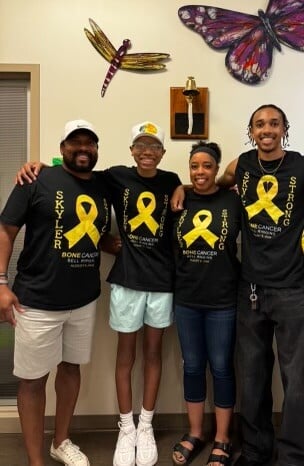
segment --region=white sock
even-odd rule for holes
[[[135,431],[135,426],[133,416],[133,412],[131,411],[128,413],[124,414],[120,413],[120,418],[121,426],[123,429],[132,430],[134,429]]]
[[[139,418],[139,422],[142,423],[146,425],[151,425],[152,423],[153,416],[154,414],[154,410],[150,411],[145,410],[144,406],[143,408],[142,406],[141,411]]]

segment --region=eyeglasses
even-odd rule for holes
[[[138,152],[142,152],[147,149],[153,152],[158,152],[162,150],[163,148],[164,147],[160,144],[148,144],[140,142],[139,142],[132,144],[132,148],[138,151]]]

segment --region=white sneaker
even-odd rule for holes
[[[146,425],[140,422],[137,429],[136,448],[137,448],[136,453],[136,466],[153,466],[157,463],[158,457],[158,453],[153,431],[152,425]]]
[[[70,439],[66,439],[61,443],[57,449],[54,446],[53,441],[50,450],[50,456],[55,460],[62,463],[66,466],[90,466],[89,460],[85,454],[81,452],[79,447],[72,443]]]
[[[113,462],[113,466],[135,466],[135,456],[136,434],[136,430],[134,426],[127,428],[123,428],[121,422],[119,422],[118,425],[120,429],[114,455]]]

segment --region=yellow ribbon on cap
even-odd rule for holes
[[[154,211],[156,207],[156,201],[153,193],[149,192],[142,192],[138,198],[137,202],[137,206],[138,214],[132,219],[128,221],[131,227],[131,232],[138,228],[141,224],[145,223],[151,232],[155,235],[159,225],[151,215]],[[146,207],[143,201],[144,199],[148,199],[150,201]]]
[[[97,249],[98,243],[101,235],[98,230],[94,224],[95,219],[97,218],[98,212],[96,205],[93,199],[86,195],[81,195],[77,197],[76,204],[76,213],[80,221],[80,223],[64,234],[69,243],[69,249],[79,242],[87,233],[90,238]],[[90,206],[89,213],[84,209],[83,205],[86,201]]]
[[[185,241],[188,248],[197,238],[202,237],[213,249],[217,240],[219,239],[218,236],[211,232],[208,228],[212,221],[212,215],[210,211],[206,210],[199,210],[195,215],[192,220],[195,228],[194,228],[184,235],[183,238]],[[204,220],[200,220],[202,216],[205,216]]]
[[[277,224],[280,217],[284,215],[283,211],[278,208],[272,201],[276,196],[278,192],[278,182],[276,178],[272,175],[263,175],[260,179],[257,185],[257,190],[258,200],[245,208],[248,213],[248,218],[250,219],[259,213],[264,209],[276,224]],[[264,183],[269,183],[271,186],[267,192],[265,189]]]

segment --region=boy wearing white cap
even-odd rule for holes
[[[143,466],[152,466],[157,463],[158,456],[152,426],[152,421],[161,375],[161,352],[163,332],[172,322],[173,258],[171,244],[171,228],[172,214],[168,203],[174,190],[180,183],[178,176],[174,173],[157,169],[164,153],[164,131],[154,123],[147,121],[136,125],[132,128],[131,153],[136,163],[136,167],[117,166],[104,171],[109,187],[122,243],[122,247],[107,280],[111,283],[110,326],[118,332],[118,344],[116,364],[116,382],[118,402],[120,411],[120,430],[113,461],[114,466]],[[144,390],[142,408],[137,429],[134,424],[132,406],[131,374],[135,359],[137,331],[143,328]]]
[[[55,432],[50,452],[54,459],[68,466],[89,466],[89,459],[69,438],[69,429],[80,387],[80,364],[89,363],[97,297],[100,293],[100,278],[99,273],[100,261],[99,244],[105,232],[110,229],[110,205],[103,188],[102,175],[91,172],[98,159],[98,137],[92,125],[84,120],[74,120],[66,124],[59,148],[63,156],[63,166],[46,167],[34,183],[14,188],[0,217],[0,317],[16,326],[15,335],[14,373],[20,380],[18,396],[18,410],[30,466],[44,466],[44,431],[45,387],[51,369],[57,366]],[[8,287],[7,270],[16,235],[24,224],[26,228],[24,246],[18,262],[18,272],[11,291]]]

